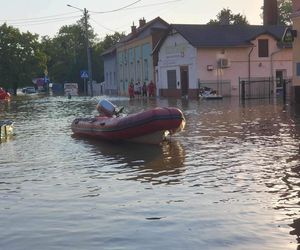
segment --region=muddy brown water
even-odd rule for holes
[[[96,115],[95,105],[100,97],[33,97],[14,98],[10,103],[0,103],[0,119],[12,119],[15,123],[15,137],[0,142],[0,249],[10,250],[27,249],[147,249],[274,249],[297,249],[297,235],[300,231],[293,221],[299,218],[300,164],[299,144],[300,140],[300,111],[288,104],[284,106],[281,101],[253,100],[242,103],[235,98],[219,100],[153,99],[133,100],[106,97],[117,105],[125,107],[125,113],[131,113],[157,106],[176,106],[182,110],[187,121],[185,130],[171,138],[171,142],[158,146],[129,143],[110,143],[74,137],[69,126],[74,118]]]

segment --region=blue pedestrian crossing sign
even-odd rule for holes
[[[89,78],[88,73],[86,70],[81,70],[80,73],[80,77],[83,78]]]

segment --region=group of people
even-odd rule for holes
[[[134,84],[131,82],[128,87],[128,92],[129,96],[132,100],[136,95],[138,98],[142,96],[143,97],[148,97],[146,96],[153,97],[155,96],[156,88],[156,87],[153,81],[151,80],[149,84],[147,86],[145,81],[142,86],[141,83],[139,81]]]

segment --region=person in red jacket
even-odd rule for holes
[[[128,91],[130,99],[134,98],[134,86],[132,82],[131,82],[128,87]]]
[[[149,97],[154,97],[155,95],[156,87],[152,80],[151,80],[149,84],[148,83],[148,87]]]

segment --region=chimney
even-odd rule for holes
[[[134,34],[136,33],[136,26],[134,25],[134,21],[133,24],[131,27],[131,33]]]
[[[263,25],[277,25],[278,23],[278,9],[277,0],[264,0],[263,15]]]
[[[139,20],[139,28],[143,27],[146,23],[146,20],[143,18]]]

